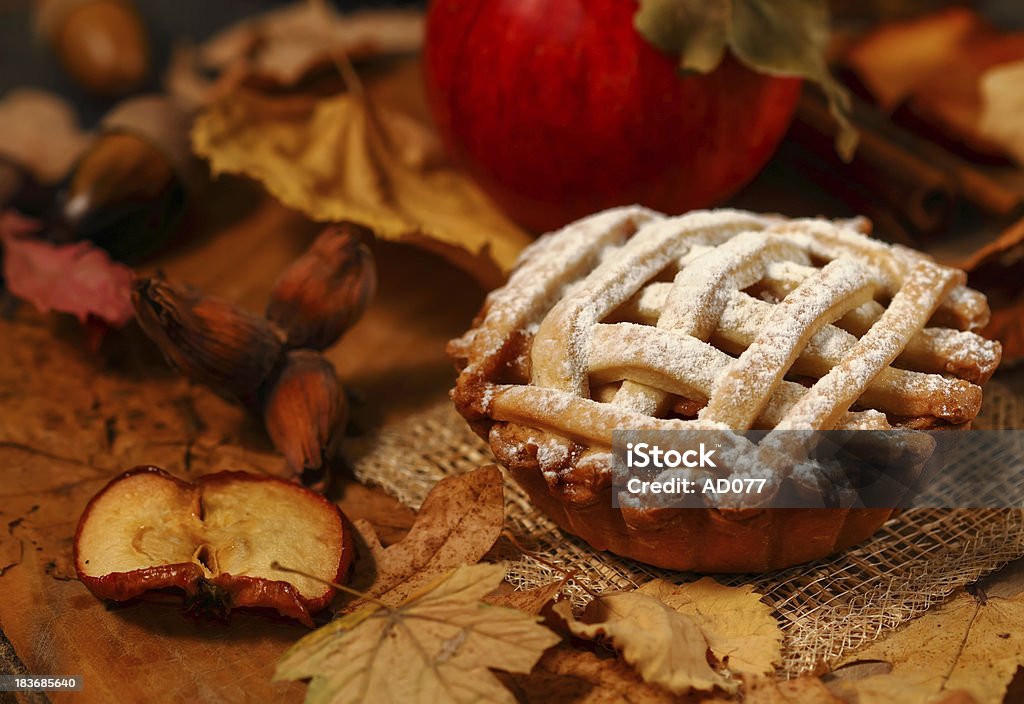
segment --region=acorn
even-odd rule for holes
[[[0,209],[13,208],[24,214],[41,219],[47,215],[59,185],[90,141],[89,135],[79,128],[74,109],[67,101],[49,92],[28,88],[10,90],[0,102]]]
[[[290,468],[308,485],[321,485],[326,482],[326,472],[337,449],[337,443],[347,419],[347,402],[333,365],[318,352],[311,350],[294,350],[287,353],[285,361],[278,374],[270,380],[263,394],[263,413],[266,430],[275,446],[284,456]]]
[[[251,405],[258,390],[283,358],[283,334],[271,323],[231,302],[206,295],[190,287],[175,286],[159,278],[143,278],[136,281],[132,297],[137,319],[142,329],[161,351],[167,362],[187,376],[223,394],[231,395]]]
[[[51,229],[56,239],[68,241],[88,238],[108,250],[117,259],[131,259],[146,254],[159,246],[171,235],[184,211],[188,195],[200,187],[199,167],[189,147],[190,114],[165,96],[140,96],[121,103],[104,118],[100,135],[75,165],[68,184],[60,196],[57,215]]]
[[[373,255],[361,239],[373,236],[370,230],[351,223],[343,223],[325,228],[306,252],[292,263],[275,282],[265,315],[287,333],[287,347],[323,350],[334,344],[364,313],[376,290],[377,281]]]
[[[149,40],[146,30],[134,5],[128,0],[41,0],[37,20],[38,30],[51,47],[64,69],[85,89],[96,94],[109,97],[124,95],[139,88],[146,78],[149,68]]]

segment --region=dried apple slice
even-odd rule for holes
[[[185,482],[156,467],[139,467],[114,479],[91,500],[80,519],[75,539],[75,565],[80,580],[96,597],[122,601],[151,590],[172,587],[184,589],[190,608],[225,613],[233,607],[267,607],[312,626],[311,614],[325,608],[336,590],[315,579],[272,569],[274,561],[292,566],[320,579],[337,583],[346,576],[353,552],[350,527],[338,507],[312,491],[286,481],[244,472],[224,472],[203,476],[194,483]]]

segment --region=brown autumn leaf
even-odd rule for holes
[[[410,53],[421,49],[424,32],[424,19],[421,11],[405,9],[366,10],[342,15],[325,3],[312,3],[307,0],[299,1],[241,21],[216,34],[198,48],[198,59],[204,69],[254,76],[284,86],[293,85],[312,69],[331,65],[333,56],[343,53],[353,61],[378,56]]]
[[[744,681],[744,704],[791,704],[795,703],[806,704],[842,704],[843,700],[831,693],[824,683],[817,677],[804,676],[790,680],[779,680],[772,678],[756,678]]]
[[[833,692],[846,699],[856,698],[858,704],[869,704],[898,701],[908,704],[931,704],[945,697],[963,701],[964,694],[953,694],[960,691],[980,702],[1000,702],[1018,667],[1024,663],[1024,592],[1010,598],[995,596],[978,598],[961,590],[952,599],[879,640],[857,651],[840,661],[829,685]],[[855,679],[842,678],[842,669],[866,661],[886,663],[890,671]]]
[[[9,91],[0,103],[0,157],[15,162],[30,172],[42,183],[55,183],[64,177],[89,142],[90,136],[79,128],[74,111],[64,99],[43,90],[25,88]]]
[[[881,25],[850,48],[844,60],[885,110],[893,110],[902,105],[919,121],[983,154],[1006,155],[1005,147],[992,139],[982,128],[983,101],[981,87],[982,76],[994,67],[1024,59],[1024,33],[1002,33],[991,26],[973,9],[953,7],[906,21]]]
[[[454,567],[479,562],[500,536],[504,520],[503,482],[500,470],[494,465],[487,465],[463,475],[448,477],[440,481],[427,496],[411,529],[404,539],[386,548],[382,547],[370,523],[360,520],[354,523],[362,542],[352,582],[353,588],[389,605],[401,603],[411,594]],[[351,611],[363,602],[348,605],[347,611]]]
[[[1021,164],[1024,164],[1024,123],[1020,118],[1024,111],[1024,55],[1020,61],[999,65],[985,72],[980,78],[980,87],[982,107],[979,122],[979,131],[985,137],[1000,145]]]
[[[696,620],[691,616],[679,613],[656,597],[646,593],[635,591],[603,595],[590,603],[582,620],[575,619],[568,601],[556,604],[554,609],[575,636],[592,640],[606,639],[621,653],[624,660],[635,668],[645,682],[658,685],[675,694],[685,694],[693,690],[710,691],[716,688],[728,692],[736,692],[737,684],[712,668],[707,659],[709,645]]]
[[[296,86],[308,77],[313,78],[332,65],[335,58],[342,55],[355,62],[413,53],[421,47],[424,33],[424,20],[421,12],[410,9],[365,10],[342,14],[326,3],[301,1],[241,20],[218,33],[198,46],[183,43],[174,47],[164,81],[165,90],[183,104],[195,108],[206,105],[243,84],[278,89]]]
[[[493,605],[514,608],[532,615],[539,615],[545,606],[555,598],[565,585],[566,579],[558,579],[548,584],[524,590],[500,590],[486,596],[485,601]]]
[[[752,585],[733,587],[722,585],[708,576],[697,581],[677,586],[664,580],[653,580],[643,585],[636,591],[656,597],[680,613],[694,617],[714,656],[734,674],[753,675],[766,675],[772,673],[781,659],[782,634],[769,606],[761,601],[761,595],[755,592]]]
[[[645,683],[633,669],[619,658],[601,658],[591,652],[575,649],[566,644],[561,644],[545,652],[530,674],[508,675],[504,679],[521,700],[533,704],[617,704],[624,701],[633,704],[672,704],[685,701],[656,685]]]
[[[539,623],[539,619],[517,610],[491,605],[482,600],[504,580],[505,566],[501,564],[463,565],[440,575],[393,606],[370,604],[304,637],[280,659],[274,678],[278,680],[312,679],[306,698],[307,704],[361,702],[505,702],[512,704],[514,697],[490,670],[495,669],[518,673],[529,672],[543,652],[561,639]]]
[[[278,200],[318,221],[333,222],[347,220],[371,228],[380,238],[413,244],[439,253],[492,287],[501,281],[531,237],[500,212],[470,177],[448,161],[433,130],[389,102],[373,103],[376,88],[370,84],[365,99],[349,92],[311,102],[300,96],[275,100],[249,91],[237,91],[211,104],[197,117],[193,131],[193,146],[198,154],[208,159],[213,172],[245,175],[258,181]],[[285,100],[305,100],[308,109],[280,108]],[[418,80],[410,82],[411,91],[421,90]]]

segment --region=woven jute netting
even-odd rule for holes
[[[785,635],[783,673],[792,676],[818,669],[885,631],[909,620],[961,588],[1024,554],[1024,511],[1016,509],[909,509],[888,522],[868,541],[829,558],[785,570],[763,574],[716,576],[725,584],[753,584],[773,608]],[[510,560],[508,579],[517,589],[542,586],[571,573],[565,592],[579,606],[603,591],[630,589],[656,576],[680,583],[696,579],[694,574],[665,571],[597,550],[561,530],[533,507],[522,490],[506,475],[506,529],[516,541],[499,540],[498,557]],[[362,455],[354,459],[355,476],[362,482],[379,486],[411,507],[418,508],[433,485],[446,476],[468,472],[495,459],[446,399],[361,443]],[[996,382],[987,384],[985,404],[973,427],[988,430],[1024,428],[1024,400]],[[1010,472],[1004,458],[971,456],[952,461],[969,461],[993,480],[1014,483],[1012,495],[1020,495],[1024,472]]]

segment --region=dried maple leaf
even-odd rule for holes
[[[292,85],[314,68],[330,65],[333,56],[342,53],[355,60],[382,55],[416,52],[423,45],[424,21],[422,12],[415,10],[370,10],[341,15],[324,3],[315,4],[302,0],[239,22],[214,36],[199,47],[198,58],[204,68],[225,71],[237,71],[242,66],[242,73],[286,86]]]
[[[131,269],[110,259],[106,252],[87,242],[59,245],[0,232],[4,247],[3,272],[8,290],[14,295],[32,303],[42,312],[53,311],[73,314],[83,323],[92,315],[113,327],[122,327],[135,317],[131,303],[131,286],[133,275]]]
[[[505,679],[522,700],[535,704],[561,704],[565,702],[576,704],[617,704],[624,701],[633,704],[671,704],[681,701],[678,697],[655,685],[646,683],[626,664],[617,658],[601,658],[591,652],[578,650],[564,644],[548,650],[528,675],[508,675]]]
[[[481,600],[504,579],[505,567],[499,564],[480,564],[456,568],[427,588],[414,594],[396,607],[371,604],[308,635],[289,650],[278,663],[275,680],[312,679],[305,701],[310,702],[514,702],[514,697],[488,669],[497,669],[518,673],[529,672],[545,650],[559,641],[559,637],[539,624],[537,618],[517,610],[490,605]]]
[[[1024,59],[1018,62],[1001,65],[989,70],[981,76],[980,85],[982,107],[978,125],[981,135],[1000,145],[1020,163],[1024,165],[1024,124],[1020,119],[1024,111]]]
[[[479,562],[500,536],[504,520],[503,482],[500,470],[495,465],[488,465],[463,475],[445,478],[434,487],[426,498],[411,529],[404,539],[386,548],[382,547],[371,525],[365,521],[356,521],[355,526],[368,553],[364,553],[361,546],[352,583],[354,588],[384,603],[394,605],[402,602],[411,594],[453,567]]]
[[[994,67],[1024,59],[1024,33],[1006,34],[994,29],[973,9],[953,7],[903,22],[884,24],[852,46],[844,59],[883,109],[892,110],[903,104],[914,119],[982,154],[1000,155],[1005,153],[1005,145],[993,139],[982,127],[983,103],[981,85],[983,75]]]
[[[0,104],[0,156],[9,159],[30,171],[42,183],[55,183],[63,178],[89,141],[89,135],[79,129],[74,113],[68,103],[58,96],[36,89],[19,89],[8,92]]]
[[[553,609],[562,617],[573,634],[583,638],[608,640],[620,651],[624,660],[632,665],[646,682],[659,685],[676,694],[685,694],[692,690],[707,691],[717,688],[729,692],[737,691],[737,684],[711,668],[707,660],[708,643],[697,622],[692,616],[680,613],[656,597],[635,591],[604,595],[591,602],[585,614],[586,622],[575,618],[568,602],[557,603]]]
[[[914,620],[882,639],[860,649],[840,662],[830,688],[837,694],[848,699],[854,697],[859,704],[869,704],[898,701],[910,704],[932,702],[943,696],[964,697],[951,694],[960,690],[981,702],[1000,702],[1019,665],[1024,664],[1024,593],[1008,598],[994,596],[980,599],[960,591],[952,600]],[[888,673],[871,675],[860,679],[842,679],[842,667],[865,661],[885,662],[892,668]]]
[[[281,202],[320,221],[351,221],[372,228],[380,238],[415,244],[438,253],[473,274],[488,287],[498,284],[530,238],[502,214],[467,175],[446,160],[435,132],[403,112],[383,104],[373,106],[351,92],[317,101],[311,111],[273,109],[267,99],[241,90],[215,102],[197,117],[193,132],[193,145],[198,154],[208,158],[213,172],[240,174],[256,179]]]
[[[781,659],[782,634],[769,606],[763,603],[752,585],[733,587],[722,585],[707,576],[697,581],[677,586],[664,580],[657,579],[644,584],[636,591],[656,597],[680,613],[694,617],[716,659],[726,665],[731,672],[748,675],[763,675],[772,673]]]
[[[490,604],[517,609],[531,615],[539,615],[545,606],[552,601],[565,585],[566,579],[560,579],[542,586],[521,590],[512,590],[490,594],[484,599]]]
[[[743,700],[745,704],[792,704],[798,702],[802,704],[842,704],[843,700],[832,694],[822,681],[818,678],[805,676],[790,680],[777,680],[769,678],[759,678],[744,682],[744,689],[745,695]]]

